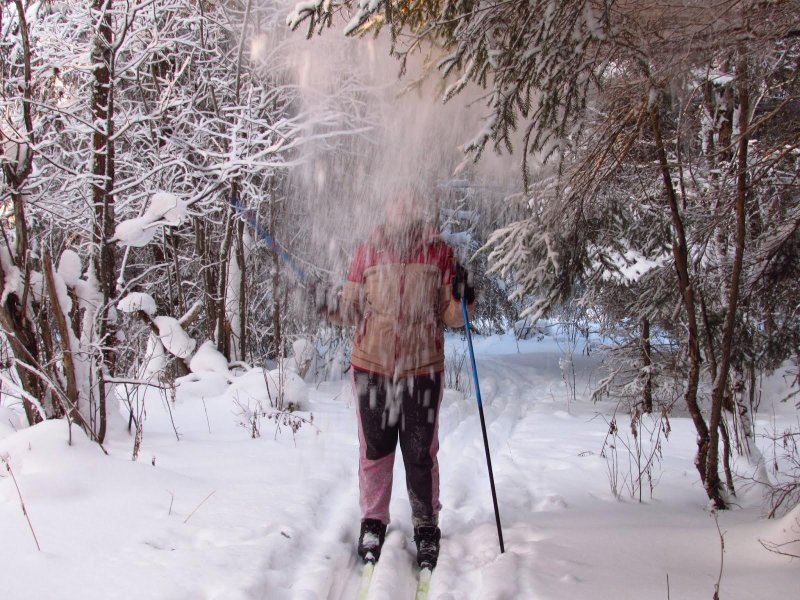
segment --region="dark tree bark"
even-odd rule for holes
[[[219,254],[217,276],[215,304],[216,321],[214,338],[218,350],[230,361],[230,329],[226,313],[226,295],[228,276],[228,262],[230,255],[236,223],[233,213],[233,207],[227,209],[225,225],[225,231],[222,246]],[[238,191],[234,183],[231,190],[232,195]]]
[[[21,298],[15,293],[10,293],[0,310],[0,321],[15,359],[28,365],[33,369],[39,369],[40,350],[34,324],[29,318],[28,311],[30,272],[28,245],[28,225],[22,189],[32,169],[34,138],[31,99],[31,52],[28,25],[22,0],[13,0],[18,15],[23,54],[22,114],[24,133],[17,154],[18,161],[3,162],[3,174],[9,189],[14,216],[15,236],[15,246],[7,248],[15,265],[24,275],[24,291]],[[46,395],[42,380],[29,369],[17,368],[22,389],[41,403]],[[28,423],[32,425],[42,420],[42,416],[29,399],[23,398],[23,405]],[[0,282],[5,288],[5,275],[0,269]]]
[[[239,318],[239,329],[238,333],[239,337],[238,341],[239,347],[238,351],[240,360],[246,361],[247,339],[247,322],[246,318],[247,314],[246,258],[244,243],[245,224],[242,220],[238,220],[237,234],[236,257],[240,271],[239,290],[239,304],[238,308]]]
[[[650,322],[648,318],[644,317],[640,319],[640,326],[641,332],[640,334],[641,346],[642,368],[648,370],[645,378],[642,396],[643,411],[646,413],[652,413],[653,407],[653,387],[652,374],[649,369],[652,365],[650,335]]]
[[[43,263],[44,277],[50,299],[56,326],[61,342],[63,371],[66,384],[66,397],[73,408],[78,406],[79,395],[75,370],[74,359],[70,342],[71,337],[67,315],[63,311],[60,305],[56,288],[53,266],[49,253],[45,252],[43,256]]]
[[[281,320],[280,281],[280,260],[277,252],[272,252],[272,291],[273,333],[273,349],[275,361],[282,357],[283,347]],[[277,222],[277,209],[273,189],[270,197],[269,230],[274,234]]]
[[[101,444],[104,439],[107,425],[105,376],[114,374],[116,359],[115,340],[116,328],[109,318],[109,308],[116,295],[116,258],[115,245],[108,241],[113,237],[115,224],[115,206],[113,192],[115,173],[114,137],[113,50],[113,35],[110,11],[114,0],[93,0],[92,8],[97,18],[94,43],[91,55],[94,66],[91,109],[94,126],[92,145],[92,199],[94,215],[93,241],[95,245],[94,266],[103,300],[97,319],[98,340],[101,348],[101,365],[97,372],[98,413],[97,437]]]
[[[739,63],[737,71],[739,104],[739,139],[737,145],[737,189],[735,203],[736,227],[736,243],[731,275],[727,310],[720,351],[720,356],[717,376],[714,382],[709,428],[710,432],[709,449],[707,454],[705,486],[709,497],[713,499],[712,494],[720,488],[719,467],[719,443],[718,432],[721,425],[723,402],[728,383],[739,296],[739,292],[746,233],[747,159],[749,136],[749,96],[746,60],[743,58]]]
[[[217,270],[216,259],[212,257],[206,226],[202,218],[194,218],[195,238],[195,251],[201,262],[201,274],[204,292],[203,301],[206,318],[203,322],[205,327],[205,336],[210,339],[215,339],[215,334],[217,321],[216,286],[216,276]]]
[[[697,398],[700,370],[700,352],[695,294],[689,271],[690,262],[684,226],[662,136],[660,118],[656,107],[650,112],[650,121],[655,143],[657,156],[669,208],[672,219],[673,239],[672,250],[678,285],[687,320],[688,339],[687,344],[690,364],[685,395],[685,402],[698,435],[698,450],[695,463],[710,499],[719,508],[726,507],[719,486],[714,487],[706,485],[706,479],[710,438],[709,429],[700,409]]]

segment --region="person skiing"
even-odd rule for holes
[[[327,289],[315,290],[317,310],[333,323],[356,326],[351,361],[358,420],[361,527],[357,552],[364,562],[378,561],[390,518],[389,509],[395,451],[399,441],[405,468],[419,567],[434,568],[437,562],[440,542],[439,515],[438,418],[443,389],[444,352],[443,335],[444,326],[456,328],[464,325],[460,301],[464,297],[470,309],[475,299],[475,290],[465,269],[456,262],[452,249],[442,240],[436,227],[426,220],[421,193],[411,184],[400,186],[389,198],[385,219],[356,250],[343,288],[335,295]]]

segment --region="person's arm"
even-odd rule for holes
[[[461,302],[462,295],[467,301],[468,317],[471,318],[474,311],[475,291],[470,278],[466,270],[458,264],[450,248],[445,246],[446,250],[443,262],[444,266],[440,296],[441,318],[445,325],[452,328],[464,327],[464,323]]]
[[[363,300],[364,290],[363,273],[365,266],[366,251],[362,245],[356,251],[346,280],[342,288],[333,302],[331,302],[325,315],[329,321],[337,325],[347,326],[359,324],[363,317]]]

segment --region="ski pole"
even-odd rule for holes
[[[500,549],[500,553],[504,553],[504,544],[496,491],[493,474],[487,431],[484,414],[481,396],[470,327],[466,299],[462,294],[461,304],[470,359],[476,393],[476,397],[479,413],[487,464],[496,522]]]
[[[299,283],[305,285],[308,280],[308,276],[296,263],[287,252],[275,239],[268,230],[262,227],[254,217],[241,206],[238,197],[234,196],[230,198],[230,203],[239,215],[252,227],[258,238],[266,244],[270,250],[282,260],[289,268]]]

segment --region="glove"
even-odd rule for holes
[[[472,273],[459,264],[456,264],[456,269],[452,283],[452,294],[454,299],[460,302],[462,297],[466,300],[467,304],[472,304],[475,300],[475,289],[473,283],[473,278]]]

